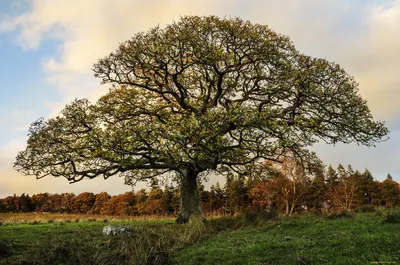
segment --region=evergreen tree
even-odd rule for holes
[[[247,188],[245,184],[245,177],[242,175],[238,175],[232,176],[234,175],[230,176],[227,176],[226,178],[225,193],[226,191],[227,206],[229,210],[237,212],[247,207],[248,203],[248,192]]]
[[[340,181],[348,177],[347,173],[343,165],[339,163],[338,167],[337,168],[338,177],[339,181]]]
[[[165,185],[162,197],[162,201],[163,213],[169,215],[173,213],[174,209],[172,204],[173,194],[172,189],[167,185]]]
[[[29,194],[26,194],[24,193],[19,197],[18,202],[18,211],[23,212],[30,212],[34,210],[34,206],[30,197]]]
[[[382,183],[382,198],[384,202],[386,207],[393,207],[399,204],[399,187],[398,189],[399,184],[395,181],[394,181],[392,177],[389,173],[386,178]]]
[[[366,170],[362,173],[362,183],[361,187],[359,191],[359,196],[362,197],[362,204],[374,205],[378,205],[379,199],[379,189],[376,182],[373,177],[371,173],[368,169],[364,169]]]
[[[215,213],[222,214],[223,212],[223,208],[225,204],[226,200],[225,192],[224,191],[218,181],[215,186],[213,184],[211,187],[210,196],[210,200],[212,200],[212,208],[213,214]]]
[[[324,172],[322,167],[318,169],[317,168],[315,175],[307,192],[304,200],[308,210],[314,211],[318,211],[319,212],[323,210],[325,206],[325,202],[327,198],[327,190],[328,188],[326,183],[325,182],[325,177]]]

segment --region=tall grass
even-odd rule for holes
[[[22,264],[30,265],[43,264],[85,264],[100,265],[117,264],[121,265],[128,264],[137,265],[141,264],[154,265],[166,264],[172,256],[185,247],[202,241],[224,230],[232,230],[247,225],[246,217],[238,218],[230,217],[213,219],[206,222],[203,217],[194,215],[187,224],[179,225],[172,222],[136,222],[132,225],[132,232],[124,235],[110,236],[103,235],[101,230],[104,225],[102,221],[79,223],[71,222],[43,224],[37,226],[25,225],[5,225],[9,230],[13,227],[24,226],[27,232],[31,231],[51,228],[58,232],[48,234],[37,240],[33,238],[31,244],[25,250],[10,258],[6,256],[5,263],[0,262],[0,264]],[[260,217],[252,216],[258,220],[266,220],[266,216]],[[9,244],[3,249],[9,249]]]
[[[132,233],[123,235],[113,236],[102,236],[96,235],[92,232],[84,236],[80,235],[65,237],[65,235],[58,235],[38,242],[25,253],[23,264],[82,264],[105,265],[117,264],[122,265],[126,264],[139,265],[147,264],[156,265],[166,264],[172,254],[183,247],[203,240],[211,235],[212,230],[209,224],[195,218],[191,218],[190,223],[183,225],[172,224],[158,225],[146,225],[144,224],[132,226]]]

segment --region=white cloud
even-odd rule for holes
[[[250,14],[259,23],[270,24],[272,28],[290,36],[299,50],[313,56],[322,57],[338,63],[359,82],[360,93],[368,102],[373,114],[380,119],[391,119],[397,117],[400,113],[397,100],[400,96],[400,80],[397,75],[400,68],[400,55],[398,51],[400,46],[400,0],[384,4],[380,2],[366,2],[361,6],[355,2],[343,1],[291,0],[289,1],[261,1],[259,6],[255,5]]]
[[[192,14],[207,14],[217,10],[222,14],[224,5],[223,1],[216,3],[210,0],[202,1],[183,1],[173,0],[169,1],[147,0],[130,1],[130,0],[109,1],[87,0],[83,1],[73,0],[69,1],[57,0],[32,0],[31,11],[16,17],[11,17],[0,22],[0,31],[18,30],[18,43],[25,49],[36,49],[45,39],[56,39],[60,40],[59,54],[43,59],[43,67],[47,74],[46,80],[60,92],[62,100],[54,105],[56,106],[50,114],[52,116],[58,113],[66,103],[77,97],[85,97],[94,100],[107,91],[107,87],[100,87],[99,81],[94,79],[91,69],[92,65],[100,58],[105,56],[117,48],[119,43],[128,39],[136,32],[148,30],[148,28],[169,23],[183,15]],[[226,10],[235,8],[235,1],[231,1],[231,5]]]
[[[32,0],[32,11],[0,22],[0,31],[18,29],[18,41],[23,48],[37,48],[44,39],[55,38],[61,41],[59,53],[43,61],[43,66],[47,74],[47,80],[59,90],[64,99],[62,103],[65,104],[75,97],[88,97],[94,99],[103,93],[106,89],[99,89],[98,81],[92,77],[91,66],[100,58],[105,56],[115,49],[119,43],[130,38],[136,32],[146,30],[157,25],[163,25],[177,19],[182,15],[195,14],[201,15],[214,14],[222,16],[239,16],[261,24],[268,24],[274,29],[290,36],[300,50],[312,55],[324,57],[342,64],[360,83],[361,92],[370,103],[374,112],[381,116],[390,115],[397,111],[393,94],[397,92],[395,88],[398,84],[396,70],[400,61],[395,50],[400,44],[397,32],[400,27],[398,16],[400,11],[400,1],[396,1],[390,6],[367,6],[362,9],[358,6],[347,1],[290,0],[284,1],[273,0],[269,1],[254,0],[250,2],[235,0],[218,1],[146,0],[130,1],[126,0],[112,1],[87,0],[83,1],[74,0],[68,1],[56,0]],[[365,23],[353,31],[345,28],[355,26],[345,24],[357,15]]]

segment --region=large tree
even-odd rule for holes
[[[176,172],[180,182],[181,210],[179,221],[186,222],[192,214],[201,214],[200,200],[196,183],[201,174],[212,171],[225,170],[241,171],[247,164],[265,160],[280,161],[285,149],[290,149],[296,157],[309,162],[316,156],[306,148],[321,140],[333,144],[339,142],[354,142],[369,146],[382,140],[388,132],[383,123],[374,121],[366,103],[358,93],[358,84],[339,65],[326,60],[307,56],[297,51],[288,37],[278,34],[267,27],[238,19],[223,19],[213,16],[206,17],[188,16],[163,28],[157,27],[145,32],[135,34],[131,39],[121,44],[115,52],[97,62],[93,68],[95,75],[105,83],[112,84],[110,91],[93,104],[84,99],[72,102],[57,117],[46,120],[40,119],[31,125],[27,148],[16,156],[15,168],[24,174],[42,177],[49,175],[66,177],[70,182],[76,182],[86,178],[107,177],[121,173],[128,183],[156,177],[169,172]]]

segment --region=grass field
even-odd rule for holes
[[[320,217],[306,216],[285,218],[255,227],[249,227],[230,232],[220,234],[200,244],[183,249],[173,260],[173,264],[188,264],[192,265],[203,264],[302,264],[400,264],[400,224],[394,224],[383,222],[383,218],[370,214],[358,214],[353,218],[348,218],[329,220]]]
[[[0,224],[28,224],[62,222],[82,222],[105,221],[109,221],[113,222],[118,221],[126,221],[149,220],[173,219],[173,217],[166,217],[157,215],[151,216],[125,216],[107,215],[85,214],[75,214],[53,213],[0,213]]]
[[[207,224],[193,222],[187,225],[175,225],[172,220],[161,220],[145,221],[137,220],[106,222],[100,220],[40,223],[13,224],[4,221],[0,228],[0,264],[183,264],[233,264],[237,265],[248,264],[262,265],[273,264],[400,264],[400,222],[385,222],[387,215],[379,216],[374,213],[359,213],[352,215],[338,216],[333,219],[311,215],[288,217],[281,217],[271,220],[256,217],[222,218],[210,220]],[[102,227],[107,224],[123,224],[132,226],[134,235],[107,237],[101,233]]]

